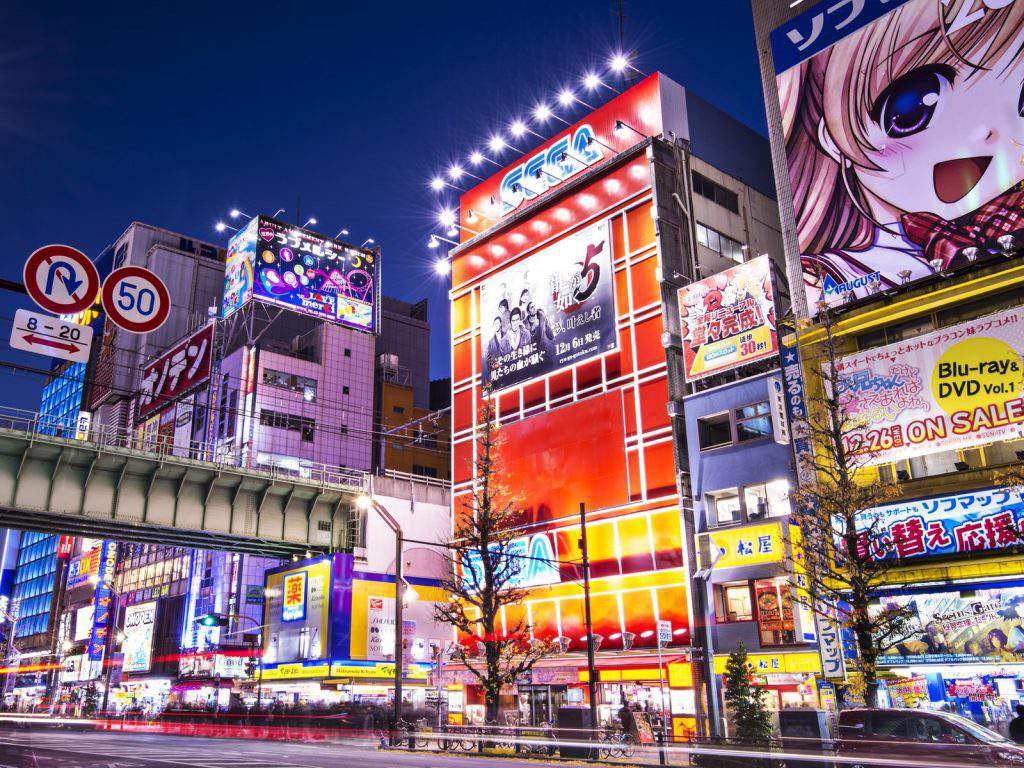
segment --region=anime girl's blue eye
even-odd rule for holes
[[[948,86],[952,84],[955,74],[953,68],[943,65],[934,65],[915,69],[892,82],[876,101],[871,114],[887,135],[897,139],[910,136],[927,128],[936,110],[944,85]]]

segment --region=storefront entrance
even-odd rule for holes
[[[558,709],[566,703],[566,686],[522,685],[518,687],[522,725],[539,726],[556,721]]]

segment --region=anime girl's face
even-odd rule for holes
[[[876,219],[885,222],[896,221],[901,212],[929,211],[951,220],[969,213],[1024,179],[1024,91],[1024,59],[1015,60],[1011,50],[1001,61],[991,62],[988,69],[936,64],[917,67],[894,79],[876,98],[866,117],[867,137],[875,149],[866,150],[865,155],[879,170],[857,167],[856,176],[867,195]]]

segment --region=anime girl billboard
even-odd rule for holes
[[[1024,248],[1024,0],[843,0],[818,4],[774,31],[771,37],[796,225],[808,302],[812,312],[821,299],[832,305]]]

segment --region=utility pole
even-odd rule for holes
[[[587,543],[585,503],[580,502],[580,511],[581,533],[579,544],[581,550],[584,585],[584,598],[585,622],[587,637],[588,683],[590,714],[590,726],[593,731],[597,728],[596,676],[595,663],[595,653],[591,617],[590,582],[590,568]]]
[[[395,558],[395,626],[394,660],[395,666],[394,686],[395,690],[394,709],[394,718],[395,738],[397,743],[398,726],[401,718],[403,663],[403,600],[404,595],[402,569],[402,560],[403,538],[400,530],[395,532],[396,553]]]

